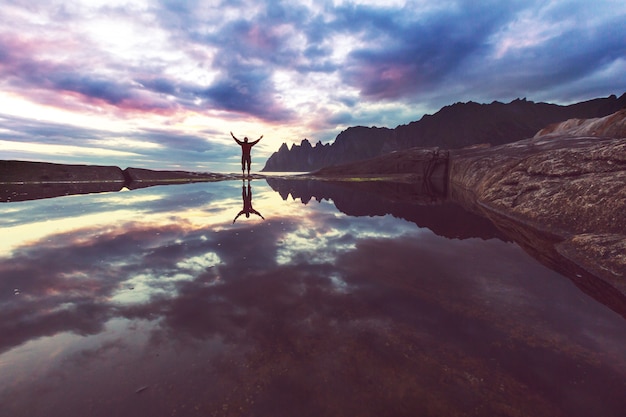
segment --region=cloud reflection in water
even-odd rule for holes
[[[283,199],[264,185],[253,181],[255,205],[268,219],[249,218],[231,224],[241,205],[238,182],[138,189],[123,200],[120,193],[23,203],[18,213],[13,204],[0,206],[14,225],[45,224],[45,212],[61,220],[57,207],[76,220],[74,228],[45,229],[37,242],[11,235],[12,251],[0,258],[0,399],[11,415],[50,416],[86,413],[93,415],[169,415],[176,410],[187,415],[227,414],[260,415],[362,415],[431,413],[451,414],[476,408],[507,415],[507,410],[534,415],[586,415],[591,409],[610,416],[625,405],[623,397],[611,394],[626,387],[626,327],[622,318],[581,294],[569,281],[535,262],[512,243],[483,238],[449,239],[390,215],[354,218],[338,212],[330,202],[308,203]],[[579,399],[563,403],[562,398]]]

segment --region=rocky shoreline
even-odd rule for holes
[[[395,181],[399,176],[414,175],[413,179],[433,184],[433,188],[447,190],[446,198],[489,219],[530,254],[548,266],[567,276],[583,290],[626,317],[626,109],[605,117],[585,120],[571,120],[548,127],[531,138],[493,147],[486,145],[447,151],[436,148],[419,149],[362,162],[323,169],[314,173],[314,177],[336,181],[356,178],[367,172],[369,176],[386,176],[389,181]],[[431,172],[428,167],[439,167]]]
[[[211,182],[241,178],[234,174],[202,173],[182,171],[165,171],[136,168],[127,168],[123,170],[116,166],[75,165],[38,162],[1,160],[0,165],[0,202],[21,201],[35,199],[56,197],[66,195],[119,191],[124,188],[135,189],[158,185],[177,184],[195,182]]]
[[[533,256],[545,264],[569,277],[581,288],[626,317],[626,139],[604,139],[589,137],[566,137],[535,138],[495,148],[459,151],[451,154],[449,164],[450,198],[475,211],[479,211]]]
[[[449,164],[449,178],[451,189],[462,189],[472,195],[470,201],[496,223],[515,224],[553,241],[554,250],[562,257],[580,266],[586,271],[600,278],[626,295],[626,109],[605,118],[573,123],[569,121],[541,132],[532,138],[494,148],[461,150],[451,153]],[[537,242],[528,242],[529,249]]]

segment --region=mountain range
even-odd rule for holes
[[[342,131],[336,138],[333,143],[325,144],[318,142],[313,146],[308,139],[301,140],[300,145],[294,144],[290,149],[285,142],[266,162],[262,172],[308,172],[331,166],[368,159],[395,151],[399,151],[415,147],[439,147],[447,149],[456,149],[478,144],[498,145],[513,142],[533,136],[540,130],[552,124],[575,118],[586,119],[606,116],[626,107],[626,92],[618,98],[615,94],[604,98],[598,98],[569,105],[561,105],[517,99],[507,103],[495,101],[488,104],[480,104],[475,102],[457,103],[444,107],[432,115],[425,115],[419,120],[395,128],[354,126]]]

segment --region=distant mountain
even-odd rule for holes
[[[566,106],[544,103],[537,103],[523,99],[517,99],[509,103],[493,102],[489,104],[481,104],[473,102],[459,103],[444,107],[433,115],[425,115],[421,120],[398,126],[394,129],[387,128],[358,126],[349,128],[340,133],[332,144],[322,145],[320,141],[313,147],[308,139],[302,140],[300,145],[293,145],[290,150],[285,143],[268,159],[262,171],[298,171],[309,172],[325,167],[367,159],[391,152],[416,147],[425,147],[436,146],[447,149],[454,149],[477,144],[487,143],[497,145],[532,137],[540,130],[549,125],[574,118],[586,119],[606,116],[626,107],[626,92],[618,98],[614,95],[604,98],[599,98]]]

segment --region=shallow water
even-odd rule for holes
[[[444,201],[431,201],[429,205],[391,201],[342,189],[323,196],[303,183],[299,190],[255,180],[251,184],[253,212],[239,215],[247,189],[238,181],[181,185],[0,204],[0,403],[6,416],[309,416],[374,415],[622,416],[626,406],[626,320],[579,290],[570,280],[538,263],[487,221]]]

